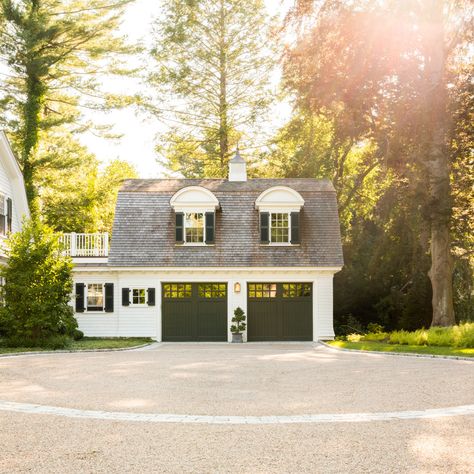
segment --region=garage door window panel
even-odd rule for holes
[[[311,284],[305,283],[291,283],[287,284],[282,284],[282,298],[310,298],[312,293],[311,290]]]
[[[208,284],[198,284],[198,292],[199,298],[217,299],[226,298],[226,284],[212,283]]]
[[[271,283],[270,284],[266,283],[258,283],[254,284],[248,284],[249,292],[249,297],[254,299],[267,298],[276,298],[277,294],[277,284]]]
[[[192,294],[192,284],[164,284],[163,290],[164,298],[169,299],[178,299],[191,298]]]

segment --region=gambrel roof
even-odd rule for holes
[[[339,222],[335,190],[329,180],[291,179],[251,179],[241,182],[231,182],[225,179],[168,179],[126,180],[119,193],[117,203],[108,265],[118,267],[134,266],[149,267],[342,267],[343,261]],[[285,186],[297,191],[305,201],[300,213],[301,244],[292,246],[265,246],[260,244],[258,212],[254,204],[262,192],[275,186]],[[220,206],[216,213],[216,232],[214,245],[198,246],[175,245],[175,216],[170,200],[177,191],[188,186],[202,187],[212,192],[218,200]]]

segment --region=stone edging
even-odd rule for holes
[[[322,341],[318,341],[319,343],[328,348],[336,351],[356,353],[363,354],[370,354],[385,355],[406,357],[429,358],[433,358],[453,360],[460,360],[474,362],[474,357],[452,356],[447,355],[427,354],[416,353],[402,352],[391,352],[377,351],[363,350],[344,348],[332,346]]]
[[[9,357],[21,356],[34,355],[40,355],[74,353],[80,353],[103,352],[132,351],[138,349],[143,348],[156,343],[156,341],[152,341],[147,343],[136,346],[117,348],[88,349],[64,349],[58,350],[38,351],[18,352],[4,353],[0,354],[0,358]]]
[[[134,422],[163,423],[178,423],[232,425],[262,425],[308,423],[351,423],[381,421],[391,421],[421,419],[437,419],[445,417],[474,415],[474,405],[468,405],[452,407],[394,412],[380,412],[292,415],[237,416],[209,415],[196,415],[124,412],[112,412],[39,405],[35,404],[6,401],[0,400],[0,411],[23,413],[39,415],[50,415],[71,418]]]

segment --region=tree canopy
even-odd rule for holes
[[[171,0],[164,4],[162,11],[155,24],[154,45],[151,53],[155,66],[149,77],[149,83],[158,91],[158,101],[147,106],[168,129],[161,135],[157,149],[166,167],[187,177],[226,177],[228,160],[238,141],[241,149],[256,147],[262,142],[261,133],[255,131],[258,120],[262,119],[272,98],[269,86],[270,74],[277,62],[271,40],[272,20],[265,11],[263,0],[207,0],[189,1]]]

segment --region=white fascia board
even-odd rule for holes
[[[215,275],[217,273],[223,273],[236,276],[243,273],[248,274],[258,274],[276,278],[279,273],[283,274],[278,278],[283,281],[288,273],[307,275],[329,274],[332,275],[340,271],[343,267],[131,267],[102,267],[74,267],[74,272],[93,272],[97,271],[102,272],[129,272],[152,273],[160,273],[165,274],[182,273],[188,275],[199,276],[205,274]]]

